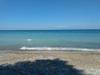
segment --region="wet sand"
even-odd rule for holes
[[[41,59],[52,59],[50,60],[54,59],[58,59],[63,60],[68,62],[68,64],[70,64],[74,66],[76,68],[82,70],[87,74],[85,75],[100,75],[100,52],[83,52],[79,51],[81,52],[77,51],[79,52],[72,51],[74,52],[68,51],[0,51],[0,62],[1,66],[3,64],[13,64],[20,61],[33,61]]]

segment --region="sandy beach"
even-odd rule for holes
[[[81,70],[87,75],[100,75],[100,52],[78,52],[72,51],[74,52],[66,51],[0,51],[0,63],[1,65],[8,64],[15,64],[17,62],[29,61],[33,61],[33,62],[37,60],[49,60],[47,59],[52,60],[57,59],[62,60],[67,62],[67,64],[69,64],[76,68],[77,69]]]

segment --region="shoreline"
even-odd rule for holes
[[[86,50],[72,50],[66,49],[62,50],[50,49],[45,49],[37,50],[39,49],[34,49],[26,50],[28,49],[24,50],[17,49],[15,50],[0,50],[0,52],[27,52],[27,51],[31,52],[29,51],[34,52],[74,52],[75,53],[79,52],[82,53],[80,52],[85,53],[98,53],[96,52],[100,53],[100,49],[94,50],[96,49]]]
[[[0,51],[77,51],[77,52],[79,51],[82,52],[80,51],[85,52],[100,52],[100,48],[85,48],[71,47],[33,47],[21,46],[23,47],[9,49],[0,49]]]

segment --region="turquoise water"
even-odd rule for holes
[[[88,49],[100,49],[100,30],[18,30],[20,31],[16,30],[1,30],[0,33],[0,50],[21,50],[19,49],[23,47],[34,48],[46,47],[49,48],[71,48],[69,49],[73,48]]]

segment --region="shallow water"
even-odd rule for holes
[[[75,49],[73,50],[80,49],[85,50],[92,49],[97,50],[95,49],[100,49],[100,30],[1,30],[0,33],[0,50],[20,50],[22,48],[26,48],[27,50],[30,49],[34,49],[34,48],[38,50],[40,48],[44,48],[42,49],[46,48],[52,50],[52,48],[61,49],[65,48],[68,49]]]

